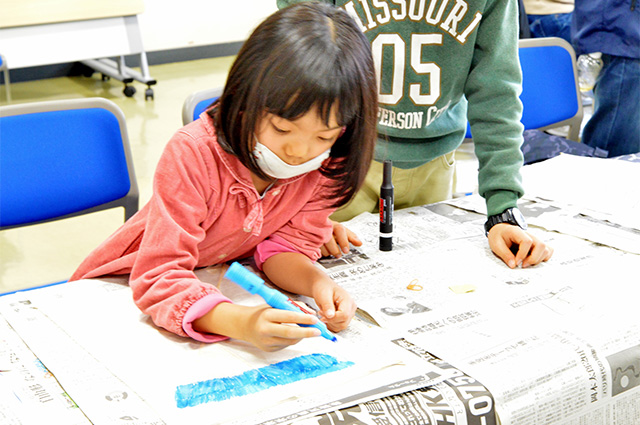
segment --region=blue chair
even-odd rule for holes
[[[112,102],[101,97],[14,105],[0,107],[0,217],[0,230],[56,220],[116,207],[124,207],[126,221],[138,210],[139,197],[123,112]]]
[[[543,131],[549,129],[569,125],[568,140],[579,141],[580,129],[583,118],[582,102],[578,84],[575,53],[571,45],[561,38],[550,37],[548,38],[532,38],[519,40],[519,55],[523,78],[523,88],[520,98],[523,104],[523,115],[521,120],[526,130],[536,129]],[[470,128],[468,124],[466,137],[471,138]]]
[[[571,45],[561,38],[549,37],[551,38],[534,38],[520,40],[519,56],[523,73],[523,91],[520,97],[523,103],[523,114],[522,121],[526,129],[535,129],[543,131],[548,129],[569,125],[568,140],[579,141],[580,128],[583,118],[582,101],[578,83],[575,53]]]
[[[222,86],[217,88],[209,89],[196,92],[193,93],[186,98],[183,104],[182,113],[182,118],[183,126],[197,119],[204,110],[220,97],[223,91]]]
[[[4,82],[6,93],[7,102],[11,102],[10,81],[9,76],[9,72],[6,60],[0,53],[0,70],[3,71],[4,77]]]
[[[123,207],[125,221],[138,211],[139,195],[129,144],[124,115],[117,105],[104,98],[86,98],[13,105],[0,107],[0,230],[4,230],[63,219],[117,207]]]

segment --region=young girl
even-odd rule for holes
[[[320,246],[331,236],[332,226],[327,217],[339,206],[347,202],[360,187],[372,159],[376,130],[376,80],[368,41],[347,13],[330,5],[300,4],[278,11],[261,23],[242,47],[232,67],[222,97],[197,120],[178,131],[168,143],[156,169],[152,198],[140,211],[86,258],[70,280],[128,274],[136,305],[158,325],[177,334],[205,342],[216,342],[230,337],[245,340],[268,352],[297,343],[301,338],[318,336],[318,329],[289,324],[312,324],[318,320],[315,316],[270,308],[267,304],[253,307],[235,305],[213,286],[197,280],[194,269],[254,255],[256,263],[273,283],[288,291],[312,297],[320,309],[320,315],[332,332],[346,329],[355,312],[355,303],[346,292],[312,264],[320,257]]]

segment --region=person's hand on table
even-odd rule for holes
[[[246,316],[247,325],[244,329],[244,339],[262,350],[270,352],[277,351],[297,343],[304,338],[315,337],[319,336],[320,332],[316,328],[310,327],[290,326],[293,324],[311,324],[316,323],[319,319],[311,315],[272,308],[266,304],[247,308],[251,313]]]
[[[335,332],[339,332],[347,328],[354,316],[357,308],[356,304],[347,291],[328,278],[324,282],[314,285],[313,290],[313,298],[319,309],[319,315],[321,319],[327,326],[330,331]]]
[[[490,249],[512,269],[522,265],[523,269],[549,260],[553,253],[553,248],[547,245],[541,240],[517,226],[506,223],[501,223],[493,226],[488,233],[488,238]]]
[[[321,247],[321,255],[324,257],[331,255],[339,259],[344,254],[349,253],[349,245],[350,243],[356,246],[361,246],[362,243],[356,234],[338,222],[332,220],[333,228],[332,238]]]
[[[277,351],[295,344],[305,338],[318,337],[321,332],[316,328],[291,325],[309,325],[317,323],[320,319],[314,315],[301,312],[297,312],[273,308],[266,304],[254,306],[246,306],[223,302],[216,306],[206,314],[193,322],[193,328],[200,332],[212,333],[246,341],[262,350],[270,352]]]

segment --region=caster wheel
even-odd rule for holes
[[[110,76],[103,74],[101,74],[101,80],[104,81],[108,81],[110,80]]]
[[[145,91],[145,100],[153,100],[154,98],[154,94],[153,89],[149,88],[148,87]]]
[[[131,86],[125,86],[123,92],[126,97],[132,97],[136,92],[136,91],[135,87]]]

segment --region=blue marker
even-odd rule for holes
[[[290,299],[280,292],[274,289],[269,288],[265,285],[263,280],[237,262],[233,262],[225,274],[224,277],[234,282],[252,294],[259,294],[271,307],[279,309],[297,312],[306,312]],[[327,328],[322,321],[312,325],[300,325],[303,326],[311,326],[320,330],[323,337],[331,341],[337,341],[337,339]]]

